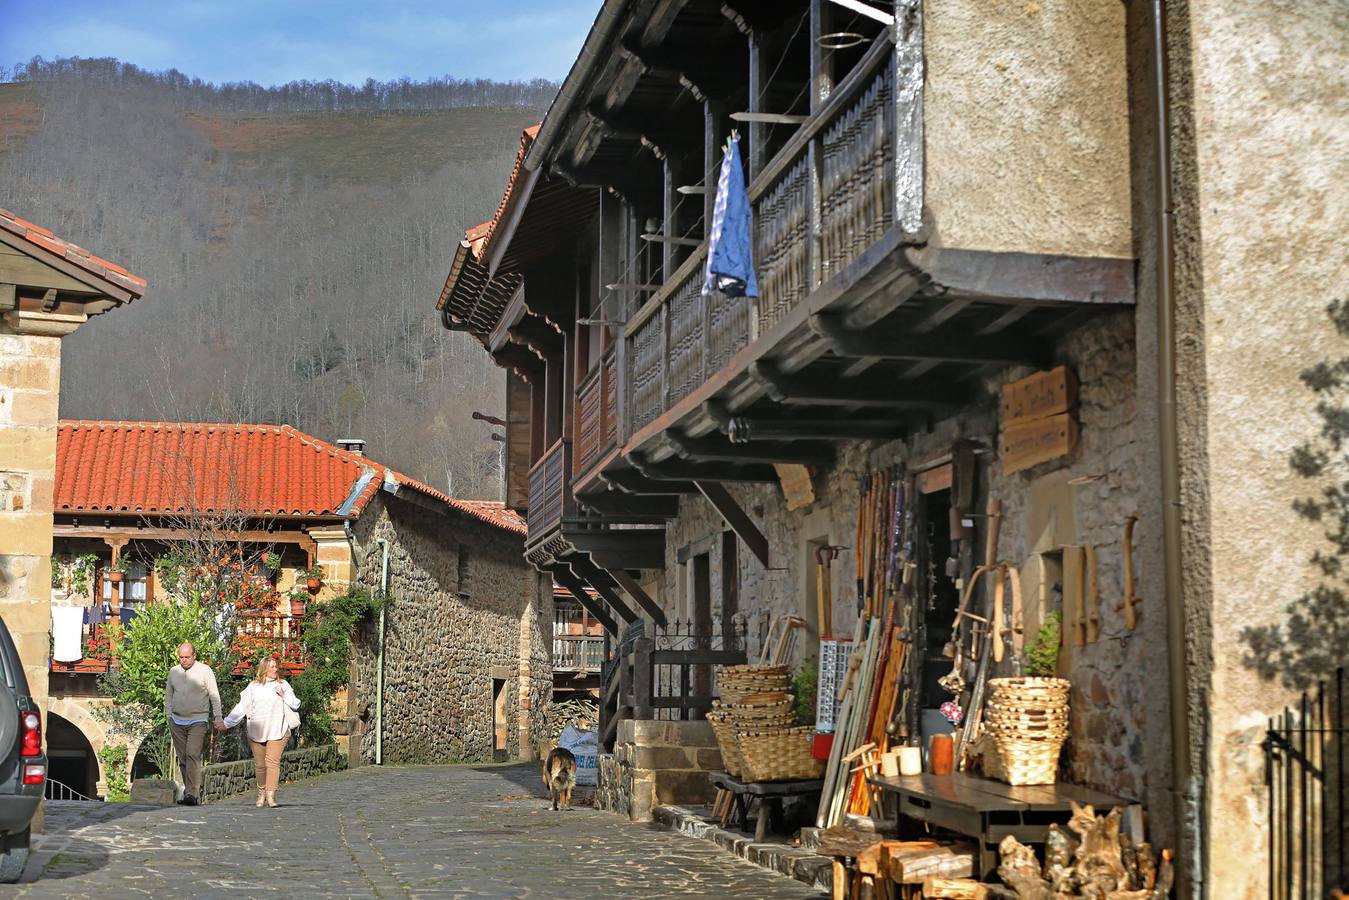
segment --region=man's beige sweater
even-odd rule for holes
[[[209,718],[217,723],[223,720],[221,701],[213,671],[204,663],[197,661],[188,669],[176,664],[169,672],[166,689],[165,710],[167,716],[180,721],[205,720]]]

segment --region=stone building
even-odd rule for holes
[[[1323,535],[1292,508],[1308,488],[1288,467],[1289,452],[1319,428],[1300,372],[1342,354],[1324,308],[1349,289],[1345,258],[1346,96],[1343,10],[1333,4],[1237,8],[1220,4],[990,4],[940,0],[863,11],[820,0],[775,4],[605,1],[545,121],[525,133],[496,216],[464,234],[437,305],[446,327],[469,332],[508,370],[508,504],[528,516],[527,556],[576,590],[591,586],[615,643],[640,625],[648,636],[679,618],[705,636],[744,616],[749,659],[761,656],[771,623],[793,613],[808,622],[807,654],[820,627],[814,549],[848,546],[832,570],[834,634],[850,635],[860,482],[865,471],[902,471],[918,514],[925,608],[943,615],[989,537],[988,500],[1002,502],[997,556],[1021,569],[1027,594],[1021,642],[1051,610],[1067,617],[1059,671],[1074,682],[1064,777],[1145,804],[1153,841],[1177,848],[1183,895],[1266,892],[1262,742],[1268,718],[1296,695],[1253,663],[1246,629],[1282,622],[1289,602],[1316,582],[1309,558]],[[734,126],[742,135],[760,296],[734,299],[702,287],[722,141]],[[940,614],[912,622],[923,641],[922,707],[938,696]],[[620,727],[633,759],[646,737],[670,728]],[[1132,572],[1125,572],[1125,527],[1132,521]]]
[[[47,668],[51,599],[50,570],[61,352],[61,339],[95,316],[140,298],[146,289],[146,280],[0,208],[0,613],[15,641],[32,694],[40,706],[47,704]]]
[[[96,676],[115,663],[99,640],[109,616],[129,622],[145,605],[173,600],[163,587],[157,561],[177,546],[214,546],[238,552],[275,601],[273,611],[249,613],[241,627],[293,672],[304,669],[299,618],[308,602],[322,603],[356,583],[387,592],[383,680],[392,715],[385,714],[382,742],[392,758],[477,758],[529,753],[532,721],[546,709],[551,678],[544,626],[553,614],[539,577],[520,557],[522,522],[498,502],[454,499],[365,457],[362,441],[329,444],[284,425],[62,421],[56,445],[53,599],[59,623],[69,609],[79,630],[80,657],[49,660],[51,777],[87,796],[107,790],[98,750],[114,738],[96,711],[110,701],[99,692]],[[355,666],[353,684],[337,701],[335,728],[354,765],[374,757],[379,680],[373,666]],[[357,641],[357,661],[377,656],[378,633]],[[418,715],[405,717],[400,702],[415,696]]]

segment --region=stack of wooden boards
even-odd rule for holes
[[[819,828],[841,823],[845,813],[867,814],[872,802],[865,778],[878,767],[881,755],[889,750],[891,741],[906,736],[906,665],[909,639],[903,623],[907,620],[914,566],[909,557],[913,521],[909,501],[913,497],[914,484],[898,467],[871,471],[863,477],[856,538],[858,618],[831,749],[817,821]]]

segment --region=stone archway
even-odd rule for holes
[[[119,739],[108,734],[107,726],[93,714],[94,705],[110,705],[110,701],[77,700],[64,697],[51,697],[48,701],[48,720],[46,724],[47,735],[51,737],[53,717],[58,717],[83,736],[93,757],[94,771],[98,774],[93,788],[99,796],[106,795],[107,787],[104,763],[97,753],[110,743],[120,743]]]

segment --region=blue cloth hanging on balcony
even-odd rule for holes
[[[745,184],[739,148],[739,136],[734,130],[727,142],[719,174],[708,248],[707,271],[702,293],[722,293],[730,297],[758,297],[758,292],[752,256],[751,208]]]

